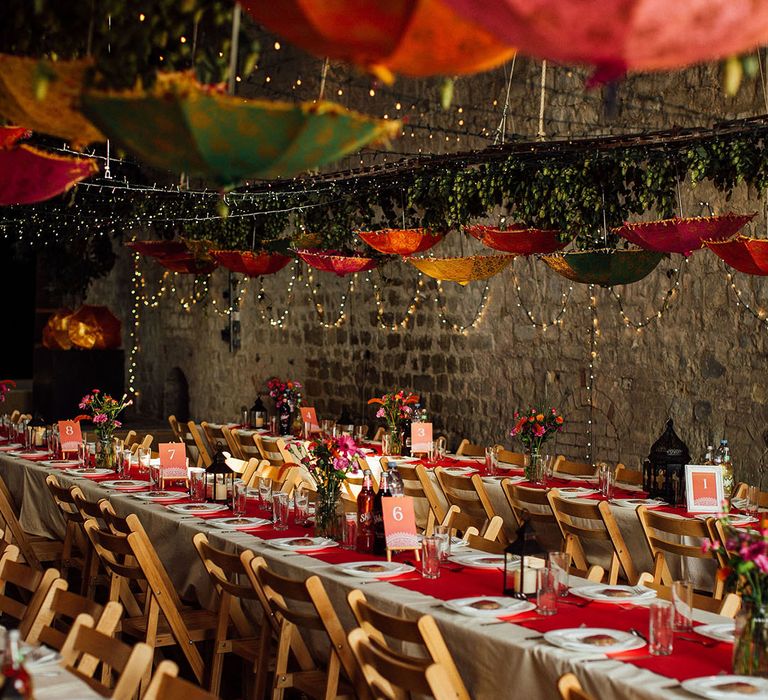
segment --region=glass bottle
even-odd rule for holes
[[[32,681],[23,664],[20,649],[20,634],[18,630],[6,631],[5,640],[5,647],[3,655],[2,673],[4,681],[0,697],[4,699],[21,698],[32,698]]]
[[[401,476],[394,461],[388,466],[388,479],[389,489],[393,497],[399,497],[404,495],[404,484]]]
[[[705,455],[703,459],[703,464],[708,465],[714,465],[714,448],[712,445],[708,445],[706,451]]]
[[[367,468],[364,473],[363,485],[357,499],[358,518],[357,551],[364,553],[372,553],[374,546],[373,513],[374,501],[375,494],[372,485],[372,472]]]
[[[725,498],[730,499],[735,486],[734,472],[727,440],[723,440],[722,443],[723,450],[721,466],[723,478],[723,487]]]
[[[379,555],[386,555],[386,541],[383,515],[382,498],[392,496],[389,486],[389,475],[387,471],[381,473],[381,479],[378,492],[375,495],[373,503],[373,524],[374,542],[373,553]]]

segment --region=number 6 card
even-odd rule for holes
[[[417,549],[420,545],[416,527],[413,497],[401,496],[399,497],[382,497],[383,518],[386,541],[387,550]]]

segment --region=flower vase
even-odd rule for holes
[[[385,434],[382,441],[382,454],[385,456],[400,456],[402,452],[403,442],[403,435],[399,429],[395,429],[389,428]]]
[[[279,430],[281,436],[286,436],[290,435],[293,422],[293,411],[281,411],[279,414]]]
[[[341,534],[339,531],[339,510],[341,506],[340,499],[340,484],[335,484],[334,487],[318,489],[315,504],[315,525],[314,529],[316,537],[325,537],[336,540],[340,540]]]
[[[525,476],[526,480],[534,484],[539,484],[543,482],[542,469],[542,461],[540,451],[538,447],[530,447],[526,449],[525,472]]]
[[[737,618],[736,627],[736,639],[734,643],[733,658],[733,673],[739,675],[768,677],[768,616],[765,606],[745,601]]]
[[[114,441],[111,435],[99,437],[96,446],[96,467],[107,469],[114,470],[116,459]]]

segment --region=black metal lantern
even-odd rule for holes
[[[33,449],[45,446],[47,435],[47,424],[43,418],[38,414],[35,414],[31,420],[27,424],[27,429],[29,436],[29,448]]]
[[[249,423],[251,428],[267,428],[267,418],[268,416],[266,407],[263,402],[259,393],[249,413]]]
[[[671,505],[683,504],[686,500],[685,465],[690,463],[690,453],[686,444],[679,438],[674,429],[672,418],[666,422],[665,431],[651,448],[649,456],[643,463],[643,488],[651,498],[661,498]]]
[[[228,455],[222,449],[218,449],[214,456],[211,465],[205,469],[205,491],[207,500],[214,503],[227,505],[230,501],[230,494],[234,493],[234,489],[235,473],[227,463]]]
[[[526,554],[535,551],[536,545],[535,533],[529,522],[529,514],[527,510],[523,510],[521,516],[522,524],[517,531],[517,537],[504,548],[504,582],[503,591],[505,595],[525,600],[527,599],[525,590],[526,570],[525,562]]]

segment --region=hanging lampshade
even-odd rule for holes
[[[628,250],[601,249],[599,250],[577,251],[545,255],[541,258],[548,266],[559,274],[574,282],[599,285],[606,287],[636,282],[645,277],[657,266],[663,257],[662,253],[636,249]]]
[[[66,139],[76,147],[106,139],[80,111],[80,100],[87,71],[93,66],[91,60],[57,61],[0,54],[0,116],[8,121],[38,132]]]
[[[84,304],[68,318],[67,328],[70,341],[73,346],[83,349],[94,349],[98,350],[119,348],[121,343],[121,323],[106,306],[85,305]]]
[[[345,255],[335,251],[297,250],[299,257],[311,267],[326,272],[331,272],[339,276],[344,276],[348,274],[371,270],[377,267],[379,263],[375,258],[360,256]]]
[[[275,273],[282,269],[292,260],[291,256],[275,253],[227,250],[211,250],[210,254],[217,263],[233,272],[246,275],[250,277],[256,277]]]
[[[662,0],[583,0],[579,3],[554,0],[443,0],[460,16],[481,25],[502,41],[516,47],[522,53],[567,64],[579,63],[597,66],[596,78],[602,80],[614,78],[629,70],[640,71],[677,69],[696,63],[743,53],[768,42],[768,3],[745,0],[678,0],[672,5]]]
[[[207,240],[182,239],[178,240],[165,241],[161,240],[151,241],[130,241],[124,245],[145,256],[154,258],[158,264],[173,272],[199,275],[208,274],[217,268],[217,263],[211,256],[208,251],[212,244]]]
[[[491,227],[478,225],[465,227],[465,232],[480,240],[486,246],[497,250],[522,255],[552,253],[565,247],[568,241],[560,241],[560,231],[554,230],[527,228],[522,225],[514,225],[506,230],[502,230]]]
[[[736,236],[735,238],[725,241],[705,241],[707,247],[731,267],[746,274],[764,276],[768,275],[768,239],[760,239],[743,236]]]
[[[705,241],[718,241],[731,238],[753,218],[756,214],[742,215],[728,213],[719,216],[684,218],[675,218],[650,222],[628,223],[613,231],[633,243],[647,250],[669,253],[678,253],[688,256],[694,251],[703,247]]]
[[[439,258],[420,258],[410,257],[405,259],[424,274],[442,281],[453,281],[463,286],[472,281],[487,279],[499,273],[510,264],[515,257],[514,255],[496,255],[486,256],[479,255],[467,257]]]
[[[209,178],[222,186],[231,186],[249,178],[292,177],[302,172],[328,164],[371,143],[382,142],[397,135],[401,129],[400,121],[371,119],[330,102],[304,103],[299,104],[261,100],[249,100],[224,94],[210,86],[201,85],[187,74],[173,73],[159,76],[154,89],[117,92],[88,92],[83,97],[83,110],[109,137],[148,164],[158,168]]]
[[[243,7],[256,21],[300,47],[318,56],[346,61],[370,70],[389,82],[393,73],[417,76],[466,74],[489,69],[512,58],[515,49],[495,38],[471,19],[462,19],[441,0],[395,0],[388,2],[377,0],[282,0],[273,4],[257,0],[243,0]]]
[[[405,256],[429,250],[444,238],[442,233],[434,233],[422,228],[415,229],[386,229],[374,231],[358,231],[357,235],[365,242],[377,251],[387,254]]]

